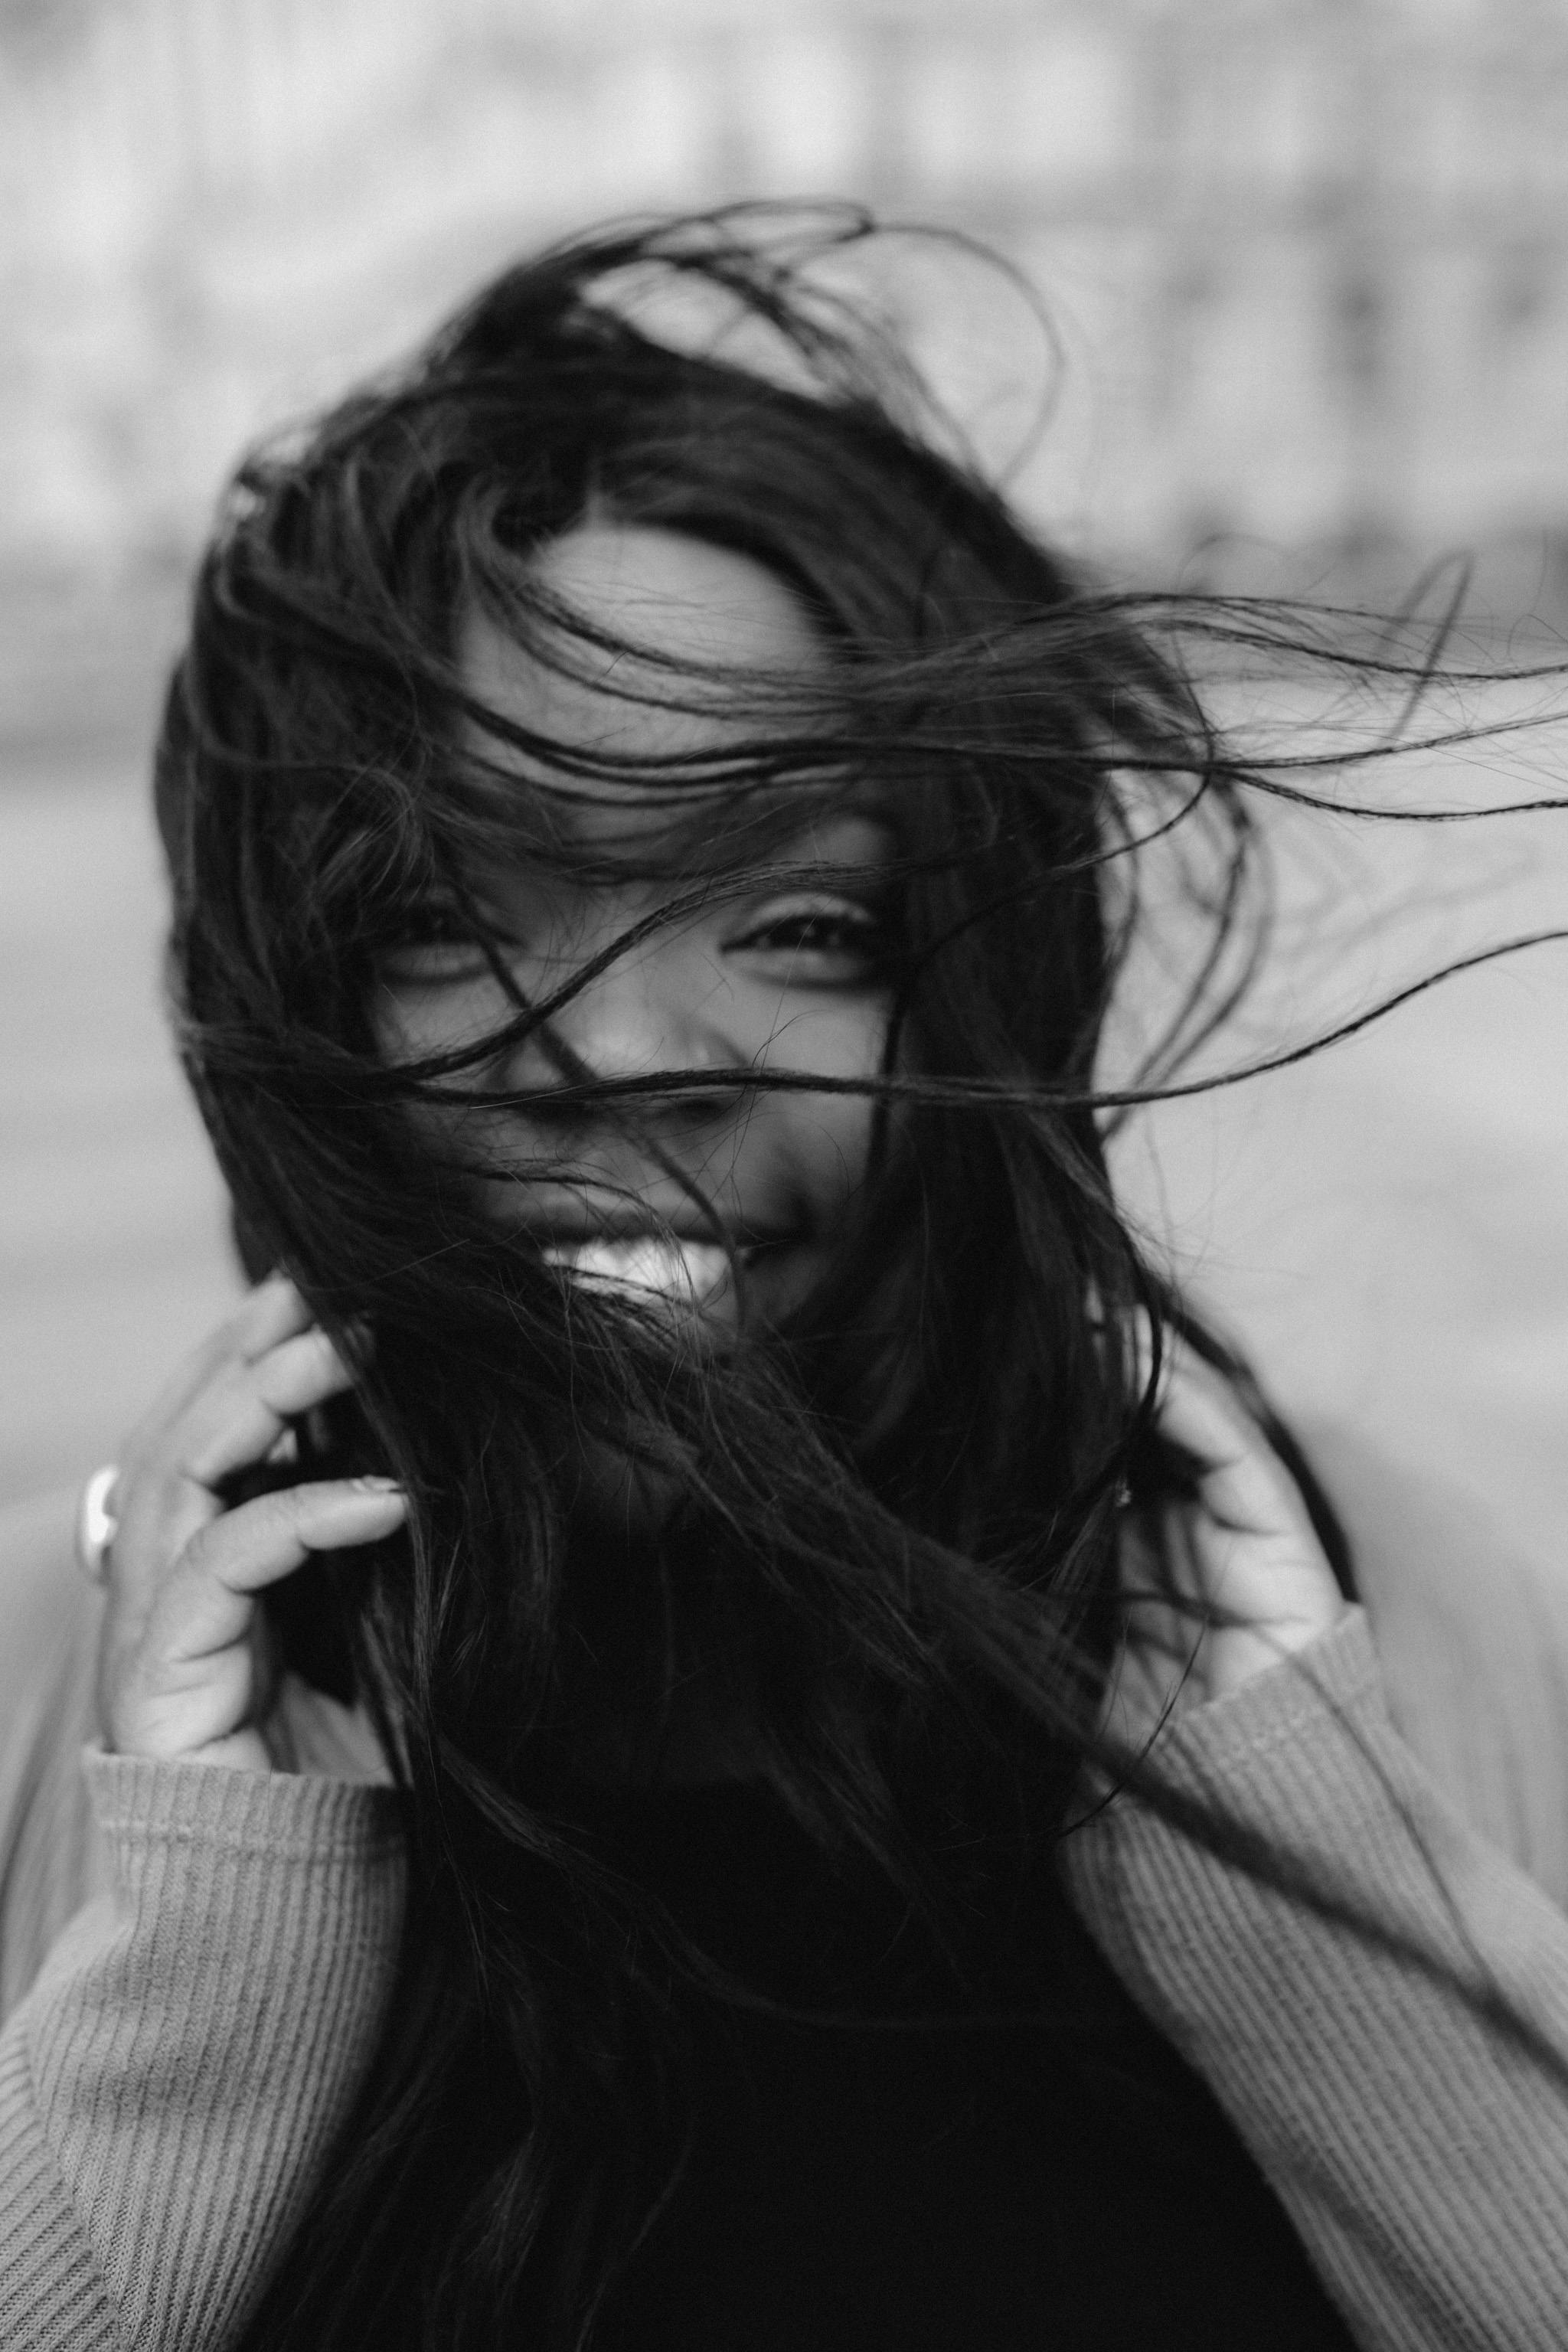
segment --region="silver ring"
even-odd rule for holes
[[[75,1538],[77,1559],[85,1575],[100,1585],[107,1580],[109,1550],[118,1532],[119,1520],[108,1506],[120,1475],[118,1465],[110,1464],[97,1470],[86,1483],[79,1504]]]

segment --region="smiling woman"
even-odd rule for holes
[[[380,963],[375,1028],[393,1063],[440,1058],[503,1029],[513,1006],[559,1003],[547,1034],[534,1028],[480,1066],[487,1087],[516,1090],[518,1108],[488,1122],[489,1169],[474,1174],[489,1214],[537,1238],[545,1259],[575,1277],[699,1311],[706,1332],[779,1319],[816,1288],[869,1171],[874,1108],[866,1094],[784,1091],[757,1083],[780,1073],[867,1082],[883,1067],[893,1003],[892,828],[869,814],[826,808],[738,885],[716,872],[689,912],[661,920],[672,894],[689,900],[697,864],[690,816],[630,777],[578,782],[566,827],[572,862],[552,872],[528,857],[468,886],[504,969],[459,935],[396,949]],[[545,591],[652,660],[601,651],[602,676],[563,674],[477,612],[461,632],[464,679],[476,704],[584,758],[697,765],[735,745],[738,721],[721,704],[695,710],[668,698],[671,672],[731,668],[786,682],[820,670],[827,651],[795,596],[754,559],[673,532],[598,520],[579,526],[544,549],[533,570]],[[594,1118],[571,1086],[583,1081],[658,1081],[635,1126]],[[710,844],[731,798],[723,782],[696,793]],[[459,1123],[471,1150],[479,1131],[471,1109],[427,1116]],[[679,1090],[689,1074],[731,1082]],[[605,878],[584,882],[579,867],[595,860]]]
[[[813,272],[863,229],[834,221],[802,246],[743,215],[584,237],[502,275],[406,368],[241,469],[202,568],[156,759],[177,1031],[255,1287],[91,1485],[80,1549],[106,1605],[79,1618],[0,1760],[0,1963],[18,1999],[0,2044],[0,2328],[16,2343],[284,2352],[902,2347],[1540,2349],[1568,2301],[1568,1926],[1504,1855],[1462,1832],[1393,1728],[1334,1511],[1248,1376],[1147,1262],[1107,1176],[1107,1128],[1226,1018],[1260,945],[1245,770],[1144,611],[1079,583],[956,458],[906,368]],[[1148,851],[1178,837],[1204,934],[1136,1086],[1096,1093],[1101,1024],[1145,909]],[[701,346],[650,331],[658,290],[719,306]]]

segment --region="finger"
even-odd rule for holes
[[[253,1593],[295,1571],[310,1553],[366,1544],[395,1531],[406,1515],[406,1495],[396,1482],[381,1476],[305,1484],[274,1490],[216,1517],[194,1538],[180,1564],[239,1593]]]
[[[165,1430],[172,1426],[231,1364],[247,1362],[309,1326],[312,1318],[307,1304],[289,1276],[276,1274],[254,1287],[241,1303],[181,1364],[161,1389],[127,1444],[127,1455],[149,1451]]]
[[[1160,1433],[1196,1458],[1205,1499],[1212,1507],[1217,1503],[1219,1485],[1253,1454],[1261,1440],[1256,1427],[1245,1418],[1229,1385],[1167,1326],[1162,1330],[1156,1412]],[[1155,1370],[1153,1331],[1150,1318],[1140,1310],[1131,1320],[1132,1372],[1140,1392],[1147,1390]]]
[[[257,1285],[232,1322],[234,1349],[246,1360],[254,1361],[287,1339],[307,1329],[313,1321],[312,1311],[290,1277],[279,1272]]]
[[[195,1352],[181,1372],[192,1387],[199,1386],[230,1363],[252,1361],[291,1336],[308,1328],[313,1319],[310,1307],[289,1276],[278,1273],[253,1287],[237,1307]]]
[[[352,1385],[353,1371],[328,1333],[315,1325],[275,1347],[255,1363],[252,1373],[255,1393],[277,1417],[291,1419]]]
[[[1240,1408],[1226,1382],[1172,1333],[1164,1342],[1159,1408],[1162,1429],[1194,1452],[1216,1452],[1227,1459],[1244,1449]]]
[[[1205,1504],[1215,1517],[1245,1528],[1298,1530],[1309,1523],[1297,1487],[1259,1428],[1216,1374],[1195,1362],[1189,1350],[1178,1348],[1173,1355],[1171,1377],[1161,1408],[1161,1430],[1206,1465],[1200,1481]]]
[[[1131,1315],[1129,1333],[1134,1386],[1141,1394],[1148,1386],[1153,1369],[1153,1334],[1150,1316],[1141,1308]],[[1165,1337],[1165,1347],[1168,1351],[1169,1333]]]
[[[1342,1598],[1299,1488],[1266,1436],[1220,1375],[1178,1346],[1161,1427],[1212,1466],[1201,1478],[1201,1512],[1187,1520],[1184,1570],[1195,1578],[1197,1592],[1237,1629],[1249,1628],[1259,1654],[1278,1655],[1332,1624],[1342,1612]],[[1243,1640],[1226,1672],[1253,1657]]]
[[[174,1436],[181,1472],[198,1485],[210,1487],[235,1470],[267,1457],[288,1422],[352,1387],[353,1375],[324,1332],[315,1326],[282,1342],[245,1368],[236,1367],[195,1404]]]
[[[1205,1503],[1222,1517],[1237,1516],[1249,1522],[1258,1511],[1269,1525],[1301,1525],[1305,1517],[1297,1489],[1261,1429],[1242,1404],[1229,1381],[1168,1328],[1163,1335],[1161,1377],[1157,1411],[1161,1433],[1197,1458]],[[1140,1384],[1146,1385],[1153,1367],[1152,1334],[1146,1316],[1134,1318],[1133,1355]]]
[[[143,1644],[174,1666],[213,1655],[246,1638],[254,1621],[255,1595],[296,1571],[314,1553],[350,1549],[379,1540],[395,1532],[407,1515],[404,1491],[387,1480],[329,1481],[277,1490],[215,1518],[188,1543],[149,1621]]]

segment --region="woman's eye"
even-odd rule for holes
[[[428,984],[485,971],[488,968],[483,949],[460,910],[429,909],[411,918],[377,954],[376,964],[383,977],[389,981]]]
[[[381,978],[387,982],[426,986],[463,980],[487,970],[483,957],[476,948],[456,944],[409,946],[395,950],[377,960]]]
[[[892,949],[889,921],[870,909],[847,901],[795,905],[764,911],[731,946],[742,950],[826,961],[838,965],[851,963],[860,970],[888,962]]]

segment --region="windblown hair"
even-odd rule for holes
[[[240,469],[202,569],[157,755],[157,805],[174,890],[171,985],[184,1059],[220,1159],[249,1272],[284,1265],[360,1371],[355,1397],[313,1433],[321,1463],[394,1471],[412,1496],[411,1527],[364,1561],[322,1563],[279,1611],[284,1642],[317,1678],[372,1706],[406,1794],[416,1888],[394,2015],[352,2131],[249,2338],[268,2347],[577,2345],[678,2171],[683,2137],[678,1982],[742,2000],[597,1830],[572,1727],[590,1696],[584,1659],[619,1648],[617,1692],[651,1779],[674,1679],[698,1651],[727,1663],[756,1719],[756,1774],[827,1855],[880,1872],[963,1979],[977,1898],[1050,1852],[1096,1731],[1119,1616],[1116,1533],[1129,1498],[1154,1525],[1192,1469],[1159,1440],[1135,1329],[1186,1319],[1126,1227],[1108,1181],[1095,1066],[1104,1014],[1141,918],[1143,847],[1180,828],[1209,938],[1133,1089],[1157,1091],[1244,986],[1265,915],[1242,782],[1191,689],[1124,599],[1097,591],[1037,543],[942,432],[892,349],[821,289],[797,251],[732,216],[579,239],[503,274],[403,370]],[[645,1124],[659,1090],[804,1082],[711,1069],[595,1082],[516,990],[479,880],[496,860],[660,878],[666,921],[753,883],[758,861],[852,798],[891,825],[898,908],[886,978],[894,1006],[882,1070],[856,1086],[878,1103],[872,1171],[828,1281],[794,1324],[713,1364],[626,1303],[573,1293],[525,1234],[479,1205],[489,1128],[418,1112],[538,1108],[503,1082],[510,1050],[534,1036],[552,1058],[553,1113]],[[478,612],[568,675],[616,646],[603,620],[548,593],[536,554],[588,515],[683,533],[753,558],[799,597],[829,656],[806,679],[642,658],[617,691],[730,716],[723,751],[664,761],[555,741],[479,702],[458,661],[463,622]],[[383,958],[456,929],[488,958],[511,1007],[504,1029],[460,1052],[389,1066],[372,1018]],[[634,1575],[594,1554],[573,1513],[578,1463],[595,1439],[658,1468],[681,1499]],[[668,825],[584,851],[570,822],[574,796],[609,782],[659,796]],[[671,287],[720,308],[729,335],[656,336],[647,306]]]

